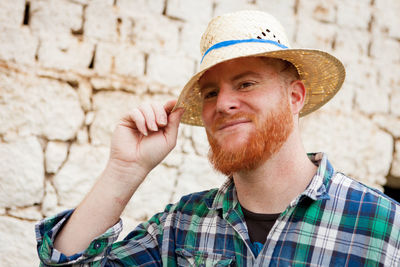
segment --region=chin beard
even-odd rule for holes
[[[288,101],[283,97],[278,109],[271,111],[267,116],[263,122],[259,123],[255,114],[240,113],[233,116],[227,117],[217,120],[212,129],[219,125],[227,120],[231,120],[237,118],[246,118],[255,123],[257,129],[249,133],[246,142],[233,149],[225,149],[207,130],[207,137],[210,144],[210,148],[208,158],[216,170],[228,176],[236,172],[253,170],[269,159],[279,151],[290,135],[293,129],[293,120]]]

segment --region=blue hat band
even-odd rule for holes
[[[202,57],[200,64],[203,60],[206,55],[213,50],[229,46],[234,45],[240,43],[266,43],[275,45],[283,49],[287,49],[288,47],[279,43],[275,41],[270,40],[258,39],[247,39],[243,40],[232,40],[224,41],[217,43],[213,45],[208,49],[207,50]]]

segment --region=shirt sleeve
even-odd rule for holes
[[[171,204],[169,204],[164,211],[156,214],[147,221],[139,225],[132,231],[121,241],[116,242],[118,236],[122,230],[122,220],[110,228],[104,233],[93,240],[87,249],[68,257],[55,249],[53,243],[58,232],[64,225],[73,212],[73,210],[68,210],[41,221],[35,226],[38,254],[41,262],[41,266],[105,266],[162,266],[161,254],[165,221],[171,214]]]
[[[119,234],[122,230],[122,221],[120,220],[113,226],[105,231],[106,232],[94,239],[85,250],[70,256],[65,255],[54,248],[54,241],[57,234],[64,225],[73,212],[73,210],[67,210],[52,217],[46,218],[35,225],[35,231],[36,235],[38,256],[39,256],[41,262],[41,266],[58,266],[76,264],[79,266],[88,263],[100,262],[105,258],[108,251],[107,250],[117,239]]]

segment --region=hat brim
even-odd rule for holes
[[[285,49],[258,53],[248,54],[237,56],[233,52],[230,57],[228,51],[224,51],[224,56],[218,57],[218,55],[213,55],[213,61],[206,64],[204,68],[192,77],[182,90],[174,109],[182,107],[186,110],[182,117],[181,122],[186,124],[198,126],[204,126],[201,116],[202,110],[202,100],[198,86],[198,81],[205,72],[220,63],[241,57],[270,57],[285,60],[290,62],[297,68],[299,75],[305,86],[306,90],[306,97],[304,106],[300,112],[300,117],[304,116],[318,109],[331,99],[340,90],[345,78],[345,70],[343,64],[336,58],[328,53],[322,51],[309,49]]]

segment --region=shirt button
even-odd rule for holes
[[[101,244],[98,242],[97,241],[94,245],[95,250],[96,249],[100,248]]]

